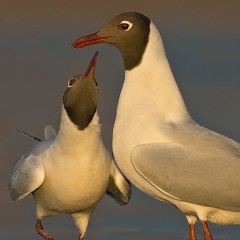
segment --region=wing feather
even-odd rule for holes
[[[16,201],[22,199],[35,190],[39,187],[40,187],[44,180],[44,174],[45,176],[44,168],[42,162],[42,161],[39,157],[32,155],[31,155],[26,158],[23,156],[18,162],[14,170],[10,179],[9,185],[9,189],[12,200]]]
[[[140,145],[133,149],[131,157],[132,163],[135,169],[143,178],[160,191],[168,194],[168,195],[180,200],[206,206],[215,207],[232,211],[240,211],[240,156],[237,152],[221,151],[218,155],[215,150],[213,153],[206,151],[199,151],[185,147],[179,144],[171,143],[153,143]]]
[[[112,159],[111,166],[111,173],[108,187],[106,192],[115,200],[121,205],[127,205],[130,200],[132,191],[130,182],[125,177],[116,166],[113,160]]]
[[[44,129],[44,135],[46,140],[53,139],[55,139],[57,134],[56,133],[55,129],[50,125],[46,125]]]

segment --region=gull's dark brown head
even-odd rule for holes
[[[92,120],[97,108],[98,100],[98,86],[94,76],[97,56],[98,51],[94,56],[89,64],[87,69],[83,75],[78,75],[73,77],[68,80],[68,86],[64,94],[63,99],[63,104],[68,116],[72,122],[76,125],[79,130],[84,130],[89,124]]]
[[[126,12],[128,13],[123,13],[117,16],[113,19],[104,27],[97,32],[83,37],[78,38],[72,45],[73,48],[83,48],[95,44],[104,43],[108,43],[113,45],[117,47],[120,51],[123,57],[125,68],[126,70],[130,70],[140,64],[148,42],[150,30],[150,24],[151,22],[149,18],[139,13],[135,12]]]

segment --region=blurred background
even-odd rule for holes
[[[17,128],[42,138],[44,126],[49,123],[58,129],[60,118],[62,96],[69,78],[84,71],[96,50],[100,52],[97,65],[96,76],[100,90],[99,114],[101,119],[103,139],[107,147],[111,150],[111,139],[116,107],[124,77],[123,64],[118,50],[108,45],[98,45],[83,49],[71,49],[71,44],[80,36],[95,32],[117,14],[128,11],[138,11],[150,17],[159,29],[164,42],[169,61],[190,113],[198,123],[240,141],[240,13],[240,4],[238,0],[185,1],[171,0],[126,1],[105,0],[99,1],[75,0],[47,1],[13,0],[9,1],[1,0],[0,17],[0,92],[0,199],[0,239],[14,240],[19,239],[41,239],[34,230],[35,218],[34,202],[31,196],[19,202],[12,202],[7,189],[8,179],[17,161],[35,142],[17,132]],[[134,188],[132,199],[128,206],[120,207],[113,200],[106,196],[92,215],[88,229],[86,239],[92,240],[96,239],[101,240],[111,239],[118,240],[154,240],[158,239],[179,240],[188,239],[188,225],[184,215],[172,206],[156,201]],[[57,240],[77,239],[78,233],[71,218],[65,214],[58,217],[50,218],[43,221],[45,227]],[[240,226],[220,226],[209,224],[215,240],[228,240],[240,238]],[[198,239],[202,239],[203,235],[199,224],[197,224]]]

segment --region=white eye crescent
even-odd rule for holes
[[[129,31],[132,27],[133,25],[134,24],[128,21],[125,20],[121,22],[118,26],[119,29],[125,31]]]
[[[69,88],[73,86],[75,83],[76,79],[74,78],[70,78],[68,82],[68,86]]]

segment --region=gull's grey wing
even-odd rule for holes
[[[22,199],[35,190],[43,184],[45,174],[44,169],[42,162],[42,161],[39,157],[32,155],[31,155],[26,158],[24,156],[18,161],[10,179],[9,185],[9,189],[12,200],[16,201]]]
[[[56,137],[56,132],[54,128],[50,125],[46,125],[44,129],[44,135],[46,140],[53,139],[57,138]]]
[[[112,159],[111,166],[111,170],[109,184],[106,193],[109,195],[121,205],[125,205],[128,204],[129,200],[130,200],[132,191],[131,186],[131,185],[128,179],[126,179],[123,175],[118,169],[115,164],[113,160]]]
[[[33,146],[30,152],[22,156],[20,160],[17,163],[14,169],[9,182],[9,189],[11,197],[14,201],[22,199],[35,190],[40,187],[44,180],[45,174],[44,167],[40,155],[50,147],[56,136],[56,132],[55,132],[54,128],[49,125],[47,125],[44,130],[45,140],[41,141]]]
[[[182,145],[173,143],[153,143],[151,144],[147,144],[139,145],[133,149],[131,156],[131,161],[137,173],[158,190],[180,200],[206,206],[215,207],[232,211],[240,211],[240,152],[223,151],[219,151],[219,155],[216,151],[212,152],[209,149],[200,151],[193,149],[187,148]]]

